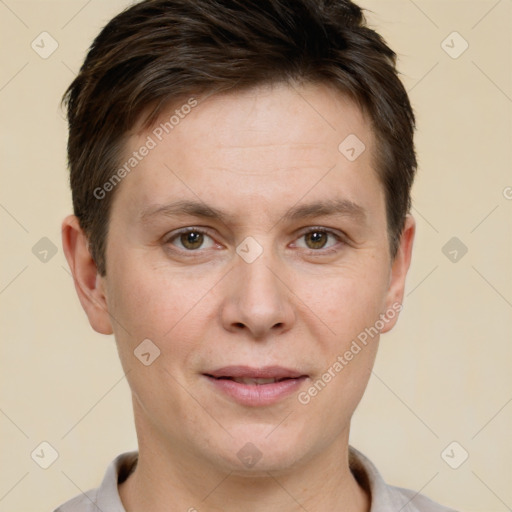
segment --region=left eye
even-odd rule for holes
[[[214,246],[213,239],[204,232],[200,230],[196,229],[191,229],[177,234],[168,240],[167,242],[177,246],[182,249],[186,249],[188,251],[193,251],[202,248],[208,248]],[[210,239],[210,244],[204,247],[205,239]],[[179,241],[179,244],[174,243]]]
[[[302,234],[298,240],[304,240],[305,243],[305,248],[315,250],[329,248],[336,244],[340,239],[338,236],[331,232],[325,230],[319,229],[312,229],[306,233]],[[330,244],[332,245],[327,245],[328,243],[329,237],[335,242]],[[304,247],[298,244],[296,246]]]

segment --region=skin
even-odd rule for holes
[[[76,218],[70,215],[63,223],[63,245],[81,302],[93,328],[103,334],[115,333],[119,354],[131,388],[139,447],[138,469],[118,489],[127,512],[138,510],[263,511],[369,511],[370,499],[348,469],[348,446],[350,419],[365,390],[375,358],[379,336],[375,336],[306,406],[298,401],[297,392],[272,405],[257,407],[242,406],[216,390],[202,373],[228,365],[285,366],[309,376],[298,391],[306,391],[350,346],[355,337],[403,299],[405,278],[410,262],[415,223],[408,214],[397,256],[390,258],[384,192],[375,170],[374,137],[367,120],[351,101],[325,85],[278,85],[209,97],[195,108],[138,165],[117,188],[111,214],[106,254],[107,276],[99,276]],[[340,199],[357,204],[364,213],[359,216],[349,212],[292,219],[283,217],[290,208],[314,202]],[[150,215],[150,210],[178,199],[195,200],[224,211],[230,216],[221,220],[190,215]],[[132,351],[148,337],[162,352],[150,366],[143,366]],[[354,133],[367,148],[353,163],[337,150],[340,143]],[[238,245],[249,235],[258,242],[264,252],[250,264],[235,252]],[[204,244],[185,245],[176,231],[189,226],[205,228]],[[249,441],[263,454],[255,466],[246,468],[236,454]],[[127,141],[126,155],[139,148],[152,132],[136,128]],[[313,227],[331,231],[343,238],[325,234],[314,240],[303,233]],[[385,323],[381,333],[393,328],[397,315]],[[174,108],[161,118],[168,119]]]

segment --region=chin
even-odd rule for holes
[[[225,469],[239,476],[252,477],[269,477],[268,472],[276,473],[285,473],[300,464],[307,456],[312,447],[303,440],[309,438],[301,435],[297,431],[283,430],[278,435],[277,430],[272,432],[273,427],[265,424],[264,434],[260,425],[250,429],[246,426],[229,439],[227,445],[220,447],[218,453],[219,461]]]

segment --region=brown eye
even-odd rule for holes
[[[315,255],[320,256],[333,253],[339,251],[344,244],[343,237],[331,230],[318,227],[312,227],[307,231],[302,233],[295,243],[295,247],[303,249],[311,255]]]
[[[312,231],[304,235],[305,241],[308,248],[313,249],[319,249],[323,248],[326,244],[328,240],[328,233],[320,231]]]
[[[173,236],[168,237],[165,243],[173,246],[184,252],[192,252],[205,249],[210,249],[214,247],[215,243],[211,236],[210,236],[205,232],[198,228],[194,228],[190,227],[175,233]]]
[[[200,248],[204,241],[204,234],[196,231],[189,232],[180,234],[180,241],[183,246],[187,249],[192,250]]]

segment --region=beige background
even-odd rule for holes
[[[383,337],[374,375],[353,423],[352,443],[372,459],[390,483],[419,490],[438,501],[469,512],[509,511],[512,506],[512,220],[512,83],[511,46],[512,0],[447,1],[421,0],[365,0],[360,3],[373,11],[367,17],[400,55],[400,68],[418,117],[417,145],[421,167],[413,195],[418,233],[402,318],[394,331]],[[68,498],[99,483],[109,461],[120,452],[136,448],[129,393],[112,339],[93,333],[78,302],[60,244],[60,221],[71,209],[65,158],[66,126],[58,100],[77,71],[94,36],[113,14],[129,3],[125,1],[34,1],[4,0],[0,2],[2,44],[0,48],[1,172],[0,212],[3,246],[0,278],[1,342],[0,430],[2,445],[0,511],[49,511]],[[58,450],[59,458],[45,471],[32,460],[31,452],[44,440]],[[46,30],[60,46],[45,60],[31,48],[31,42]],[[446,53],[441,42],[456,30],[470,47],[456,60]],[[33,246],[45,236],[58,248],[56,255],[42,263],[32,252]],[[455,264],[441,250],[455,236],[469,251]],[[454,440],[462,447],[448,452],[452,464],[459,462],[463,448],[470,456],[458,469],[450,468],[440,454]],[[447,42],[451,54],[463,48],[463,41],[451,35]]]

